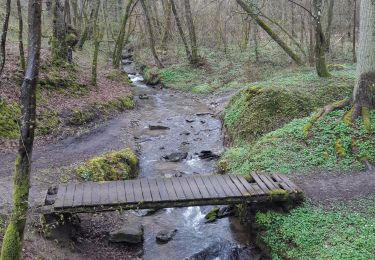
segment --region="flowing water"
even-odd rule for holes
[[[208,105],[191,95],[180,93],[176,94],[168,90],[157,90],[143,83],[143,77],[134,71],[130,63],[123,69],[131,73],[130,77],[137,96],[137,111],[140,115],[140,121],[134,123],[134,132],[140,155],[140,178],[152,178],[162,176],[177,176],[183,174],[211,174],[215,172],[216,160],[202,160],[197,155],[202,151],[211,151],[215,154],[223,153],[223,134],[221,122],[213,113]],[[249,250],[241,249],[252,244],[249,234],[236,218],[222,218],[213,223],[205,223],[205,215],[212,207],[201,207],[173,208],[162,210],[150,216],[143,216],[142,221],[145,228],[144,260],[184,259],[204,250],[201,256],[197,256],[191,259],[252,259]],[[155,240],[156,233],[161,230],[172,230],[177,229],[177,233],[173,240],[166,244],[158,244]],[[161,156],[175,152],[188,153],[187,158],[179,162],[166,162]],[[158,125],[170,128],[163,130],[150,130],[149,125]],[[215,248],[221,245],[230,245],[229,249]]]

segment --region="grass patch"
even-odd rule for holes
[[[311,118],[309,117],[294,120],[283,127],[267,134],[261,137],[253,143],[243,143],[231,148],[227,150],[223,158],[231,172],[242,175],[248,175],[249,172],[256,171],[288,173],[294,172],[303,173],[312,172],[318,170],[341,172],[365,169],[364,160],[375,163],[375,111],[370,111],[371,125],[372,132],[368,132],[365,127],[361,117],[351,126],[347,125],[342,119],[347,109],[331,112],[315,123],[307,138],[304,133],[304,128]]]
[[[94,158],[77,167],[75,170],[78,176],[85,181],[103,181],[124,180],[129,179],[136,178],[138,174],[138,159],[134,152],[131,149],[128,148],[115,152],[108,153]]]
[[[19,127],[18,122],[20,118],[21,114],[21,110],[18,104],[16,103],[8,104],[4,101],[0,99],[0,138],[11,139],[13,139],[18,138],[19,134]]]
[[[354,203],[361,205],[360,209],[344,205],[337,204],[333,205],[331,209],[324,209],[307,203],[301,208],[294,209],[287,214],[275,213],[276,212],[257,213],[256,218],[256,222],[263,232],[260,238],[262,242],[266,244],[271,251],[272,259],[373,259],[375,251],[375,198],[358,201]]]

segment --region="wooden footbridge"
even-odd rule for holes
[[[65,184],[59,185],[57,192],[47,194],[47,198],[52,207],[54,212],[73,213],[108,211],[121,209],[125,210],[134,209],[152,209],[179,207],[211,205],[224,205],[246,203],[252,203],[268,201],[284,201],[287,199],[298,199],[302,197],[302,191],[292,182],[285,176],[277,174],[267,175],[253,173],[250,178],[245,178],[240,176],[226,175],[194,175],[185,177],[167,178],[159,178],[151,179],[145,178],[132,180],[104,182],[98,183],[90,182],[75,184]]]

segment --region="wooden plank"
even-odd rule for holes
[[[240,191],[232,181],[228,175],[222,175],[221,177],[225,182],[231,190],[235,197],[241,197],[242,195],[241,191]]]
[[[72,207],[74,200],[75,184],[68,184],[66,191],[66,194],[65,194],[63,207]]]
[[[263,184],[263,182],[256,173],[251,173],[251,175],[256,182],[259,186],[265,193],[269,193],[270,191],[265,184],[264,182]]]
[[[109,198],[109,182],[99,183],[100,189],[100,205],[105,205],[110,203]]]
[[[91,196],[92,200],[91,205],[100,205],[100,184],[98,183],[92,183],[91,186]]]
[[[288,184],[288,186],[292,188],[294,191],[298,192],[302,191],[291,181],[290,180],[290,179],[284,175],[278,174],[277,174],[284,182]]]
[[[200,178],[203,182],[209,194],[209,197],[207,198],[215,198],[219,197],[219,195],[214,188],[213,184],[211,182],[207,176],[204,176],[200,177]],[[198,179],[198,178],[196,179],[197,181]]]
[[[164,183],[166,187],[166,189],[168,193],[169,198],[172,202],[173,201],[178,199],[176,192],[172,183],[172,180],[169,178],[165,178],[167,179],[163,179]]]
[[[174,188],[176,192],[176,194],[179,200],[184,200],[186,199],[186,195],[185,195],[181,185],[177,178],[171,178],[172,183]]]
[[[218,176],[213,175],[209,177],[212,183],[213,184],[215,189],[219,194],[221,198],[229,197],[233,197],[233,195],[232,193],[225,183],[223,183],[223,180],[219,179]]]
[[[255,190],[256,194],[260,195],[264,195],[265,193],[260,187],[257,183],[252,183],[250,184],[253,189]]]
[[[267,176],[260,174],[258,176],[261,180],[266,185],[269,190],[279,189],[278,188],[278,187],[273,184],[274,183],[270,181],[267,177]]]
[[[203,199],[204,198],[210,198],[211,196],[201,177],[191,177],[192,181],[193,179],[195,183],[196,183],[200,193]]]
[[[251,196],[251,192],[250,194],[249,192],[242,184],[238,179],[236,176],[229,176],[228,174],[228,177],[234,184],[241,193],[242,196]]]
[[[83,196],[82,205],[85,206],[90,206],[92,203],[91,195],[92,183],[90,182],[85,182],[83,185]]]
[[[54,205],[55,208],[59,208],[63,207],[65,194],[66,194],[66,190],[67,186],[66,185],[62,185],[60,184],[58,188],[58,191],[56,201]]]
[[[73,205],[71,206],[75,207],[80,206],[82,205],[83,195],[83,185],[82,183],[80,184],[76,184],[76,185],[73,201]]]
[[[282,189],[282,187],[280,187],[279,182],[274,180],[275,179],[271,177],[273,176],[266,174],[268,175],[263,175],[274,185],[274,189]]]
[[[284,190],[291,191],[292,193],[293,189],[288,186],[287,183],[284,182],[283,179],[279,178],[281,177],[276,174],[272,174],[272,176]]]
[[[132,203],[136,202],[134,192],[133,185],[132,181],[126,180],[128,181],[124,181],[125,196],[126,196],[127,203]]]
[[[117,181],[111,181],[110,183],[109,181],[108,194],[108,199],[110,204],[118,204],[118,200],[117,187]]]
[[[143,202],[144,200],[143,193],[142,195],[142,190],[140,182],[140,180],[132,180],[129,182],[132,182],[133,186],[134,193],[134,197],[136,202]]]
[[[148,182],[150,189],[152,197],[152,199],[154,202],[161,201],[161,195],[160,195],[158,187],[155,179],[148,179]]]
[[[178,178],[177,178],[180,183],[181,186],[184,192],[186,199],[193,199],[195,198],[186,179],[188,178],[180,177]]]
[[[251,195],[261,195],[265,193],[263,191],[259,192],[253,188],[251,184],[243,177],[241,176],[237,176],[237,178],[240,182]]]
[[[119,204],[123,204],[127,202],[125,190],[124,181],[116,181],[117,198]]]
[[[160,196],[162,201],[168,201],[170,200],[169,197],[167,189],[163,180],[161,179],[155,179]]]
[[[149,202],[153,201],[149,185],[147,179],[143,178],[141,180],[140,178],[141,189],[142,187],[142,192],[144,200],[142,201]]]
[[[203,197],[199,190],[198,186],[194,179],[194,177],[187,177],[185,178],[190,188],[195,199],[201,199]]]

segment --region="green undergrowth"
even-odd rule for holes
[[[307,116],[316,109],[334,101],[348,97],[351,93],[355,78],[354,73],[354,67],[347,65],[341,65],[346,69],[333,72],[334,75],[328,79],[323,79],[318,77],[315,72],[310,69],[302,69],[284,73],[273,77],[268,80],[255,83],[237,93],[231,100],[224,113],[224,123],[228,131],[229,138],[236,143],[244,140],[251,141],[264,134],[277,129],[293,119],[300,118]]]
[[[262,231],[259,239],[261,243],[266,245],[270,252],[272,259],[335,259],[339,260],[346,259],[373,259],[375,252],[375,198],[369,198],[355,201],[356,207],[339,204],[332,205],[329,209],[316,206],[306,203],[302,207],[291,210],[289,213],[285,214],[273,212],[261,213],[257,213],[256,218],[256,223],[259,229]]]
[[[75,110],[68,116],[67,121],[68,124],[78,126],[86,124],[94,121],[98,119],[108,118],[113,112],[119,111],[123,111],[134,108],[134,101],[133,96],[124,96],[126,97],[121,97],[111,100],[107,102],[94,103],[83,109]]]
[[[222,160],[227,164],[228,170],[234,173],[242,175],[246,175],[250,172],[257,171],[287,173],[307,173],[321,170],[339,172],[365,170],[364,160],[375,165],[375,110],[370,111],[371,125],[372,132],[368,132],[365,127],[362,118],[359,118],[353,125],[349,125],[343,121],[343,116],[349,108],[329,113],[316,122],[309,132],[308,137],[303,130],[311,118],[309,117],[294,120],[283,127],[269,133],[261,137],[252,143],[244,142],[240,143],[226,151]]]
[[[138,159],[135,153],[129,148],[125,148],[125,149],[118,151],[105,154],[91,159],[79,166],[75,170],[77,175],[85,181],[103,181],[124,180],[129,179],[136,178],[138,174]]]
[[[21,113],[20,106],[16,103],[8,104],[4,101],[0,99],[0,138],[11,139],[17,138],[19,135],[19,124],[18,122],[20,118]]]

